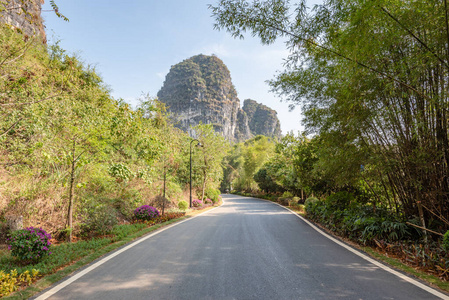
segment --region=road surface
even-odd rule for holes
[[[224,205],[211,211],[156,233],[134,245],[113,254],[105,262],[101,260],[64,281],[55,285],[39,295],[37,299],[238,299],[427,299],[449,299],[446,295],[424,286],[418,286],[385,270],[381,265],[376,265],[351,251],[351,247],[339,245],[312,227],[298,216],[271,202],[233,195],[224,195]]]

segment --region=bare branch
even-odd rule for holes
[[[22,116],[21,118],[11,125],[6,131],[1,134],[0,133],[0,137],[7,134],[10,131],[24,118]]]
[[[444,235],[440,233],[426,228],[413,224],[409,222],[406,222],[406,224],[420,229],[427,231],[440,236],[444,236]]]

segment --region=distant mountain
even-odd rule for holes
[[[262,135],[272,137],[277,137],[281,136],[281,132],[280,123],[277,117],[277,112],[270,108],[251,99],[245,99],[243,105],[243,111],[247,114],[249,122],[248,124],[251,132],[254,135]]]
[[[158,93],[159,100],[165,103],[179,127],[187,132],[194,126],[200,123],[213,125],[216,131],[221,133],[227,139],[233,141],[242,141],[250,138],[255,135],[261,134],[273,137],[280,137],[280,126],[275,111],[253,100],[245,100],[244,108],[240,108],[240,101],[231,80],[230,72],[224,63],[216,56],[197,55],[183,61],[171,67],[170,71],[167,75],[162,88]]]

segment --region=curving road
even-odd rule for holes
[[[219,208],[152,234],[121,250],[81,271],[65,281],[43,292],[37,299],[247,299],[449,299],[446,295],[423,285],[419,286],[409,282],[413,280],[395,275],[385,270],[382,265],[367,261],[348,246],[336,243],[287,210],[271,202],[233,195],[224,195],[225,204]]]

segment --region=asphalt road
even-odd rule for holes
[[[39,299],[254,299],[438,299],[446,296],[437,292],[433,294],[393,274],[355,254],[321,234],[296,215],[271,202],[225,194],[223,206],[160,232],[121,252],[117,252],[105,262],[100,262],[62,283],[65,287],[58,284],[43,292]]]

